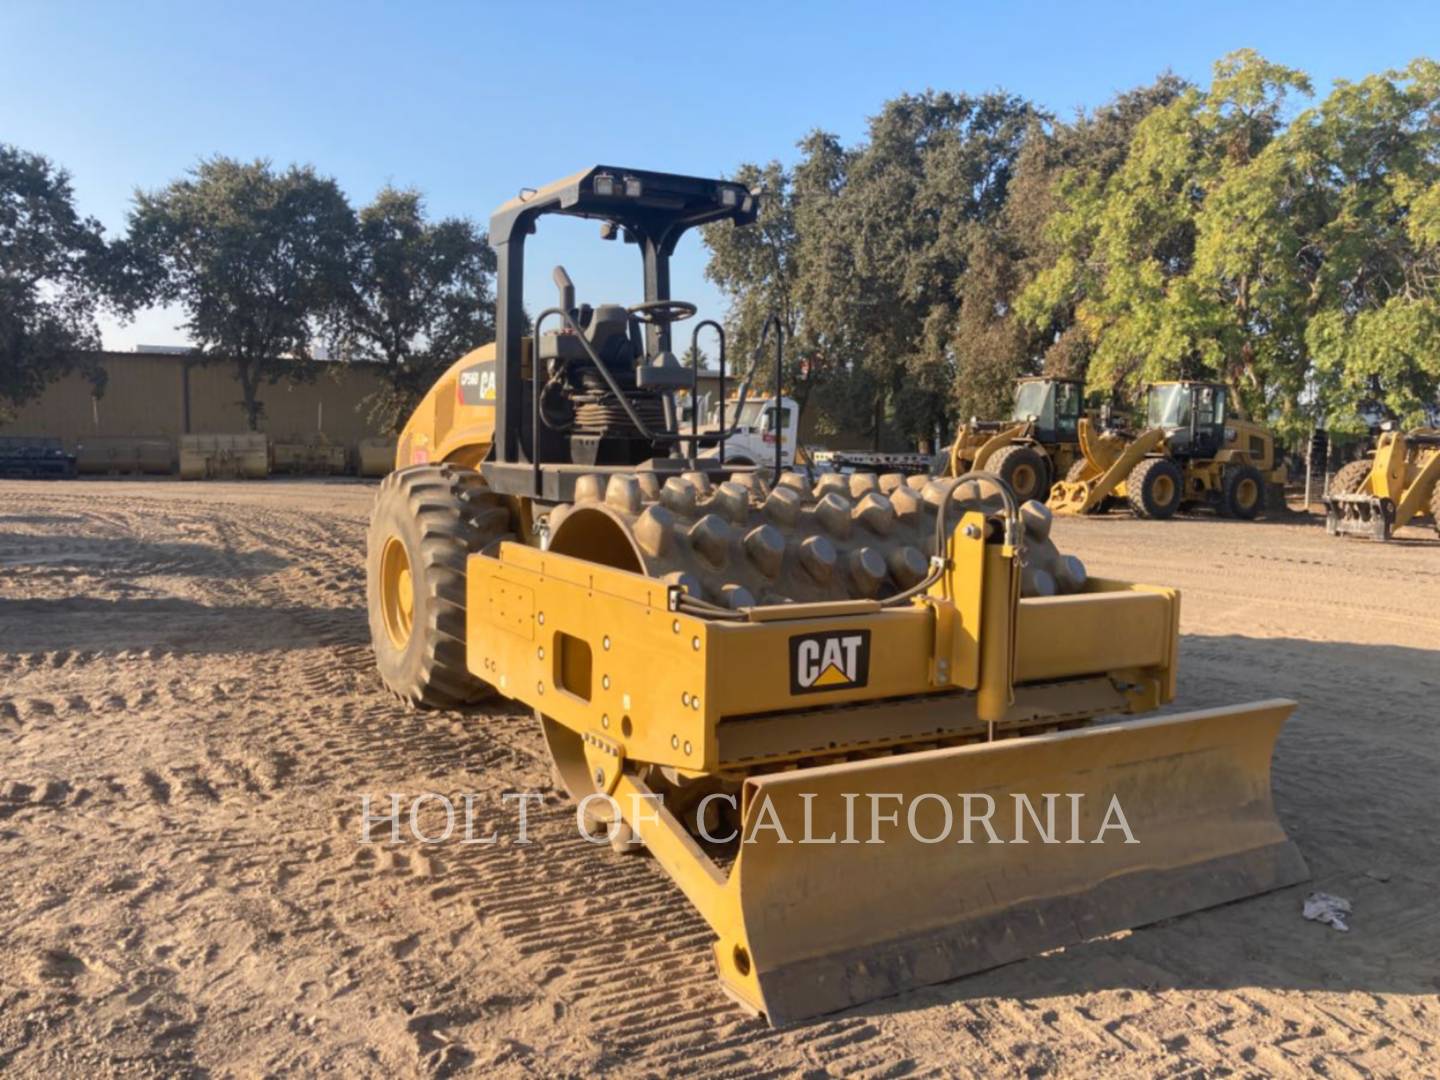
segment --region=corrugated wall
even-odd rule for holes
[[[61,437],[72,449],[75,443],[94,436],[165,436],[172,440],[186,432],[185,371],[189,367],[189,434],[238,433],[248,430],[239,385],[228,363],[199,364],[180,356],[139,353],[103,353],[100,360],[109,377],[103,397],[96,399],[87,380],[74,374],[52,384],[39,398],[21,407],[15,422],[0,426],[0,434]],[[297,441],[320,431],[332,442],[350,444],[360,438],[382,434],[367,422],[359,403],[382,384],[380,374],[374,365],[323,365],[313,383],[264,385],[259,395],[266,408],[260,427],[275,441]]]

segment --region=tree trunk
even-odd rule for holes
[[[237,371],[243,395],[242,405],[246,414],[248,429],[252,432],[258,431],[258,421],[263,412],[263,404],[258,401],[258,374],[255,363],[240,359],[237,363]]]

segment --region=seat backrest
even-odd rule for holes
[[[629,333],[629,314],[624,306],[613,304],[602,304],[595,307],[585,334],[594,349],[606,366],[614,370],[621,370],[633,367],[636,359]]]

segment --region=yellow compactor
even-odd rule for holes
[[[493,215],[490,235],[498,250],[498,341],[460,359],[423,400],[399,439],[395,470],[380,485],[368,540],[369,617],[378,667],[387,686],[412,705],[452,708],[497,692],[534,708],[562,784],[588,830],[606,829],[616,850],[649,852],[711,926],[719,980],[736,999],[777,1023],[791,1022],[1303,880],[1307,867],[1275,817],[1269,780],[1273,744],[1294,703],[1281,700],[1133,719],[1173,700],[1180,598],[1172,589],[1091,578],[1048,539],[1049,514],[988,475],[944,479],[829,475],[813,487],[798,476],[722,465],[699,452],[726,433],[685,432],[674,420],[674,391],[696,385],[671,348],[673,326],[696,308],[668,297],[668,255],[683,230],[712,221],[753,222],[756,195],[728,182],[597,166],[510,202]],[[646,300],[631,307],[578,303],[569,277],[557,269],[558,301],[524,333],[522,245],[542,215],[589,216],[641,248]],[[708,329],[723,365],[723,331]]]

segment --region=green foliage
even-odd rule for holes
[[[773,378],[773,341],[760,357],[755,353],[764,323],[772,312],[779,316],[786,342],[784,386],[810,418],[812,428],[823,437],[837,432],[860,433],[874,440],[875,386],[865,370],[851,362],[842,337],[849,327],[830,321],[823,303],[828,290],[837,287],[829,265],[830,220],[843,181],[847,158],[832,135],[816,131],[801,142],[803,160],[790,172],[774,162],[764,167],[742,165],[734,178],[763,193],[757,227],[738,229],[728,224],[709,225],[702,232],[712,254],[705,273],[728,297],[731,305],[727,325],[727,369],[737,382],[754,363],[753,393],[769,393]]]
[[[293,166],[278,173],[268,161],[242,162],[220,156],[200,163],[189,176],[155,192],[138,192],[128,225],[127,250],[131,268],[131,303],[176,302],[186,311],[186,327],[205,355],[234,363],[250,428],[256,430],[264,408],[256,395],[261,384],[312,376],[311,351],[322,319],[348,300],[348,260],[356,229],[354,213],[333,179],[319,177],[312,168]]]
[[[1418,423],[1440,384],[1439,217],[1440,146],[1434,125],[1440,81],[1430,60],[1354,83],[1339,82],[1323,103],[1285,122],[1285,104],[1291,95],[1311,92],[1306,76],[1245,51],[1220,61],[1209,91],[1191,90],[1144,118],[1121,167],[1103,182],[1070,169],[1056,187],[1061,204],[1047,226],[1057,253],[1017,299],[1017,311],[1034,327],[1053,322],[1056,311],[1073,311],[1092,354],[1091,385],[1134,389],[1149,379],[1198,376],[1224,378],[1238,389],[1251,408],[1294,435],[1322,417],[1338,429],[1363,427],[1358,408],[1376,401],[1404,423]]]
[[[894,427],[909,442],[946,437],[954,420],[1008,411],[1015,376],[1045,369],[1083,374],[1091,348],[1075,327],[1074,305],[1054,304],[1041,321],[1016,318],[1015,297],[1061,251],[1046,225],[1060,205],[1056,180],[1071,170],[1098,185],[1123,164],[1133,129],[1155,108],[1172,102],[1186,87],[1168,75],[1071,124],[1058,124],[1019,98],[1001,92],[977,97],[932,93],[893,99],[871,120],[868,141],[847,150],[833,136],[817,131],[800,144],[801,159],[794,169],[744,167],[739,176],[765,181],[769,194],[761,216],[776,223],[759,234],[713,229],[705,234],[713,255],[707,272],[731,297],[731,328],[744,339],[770,309],[783,312],[796,346],[791,352],[813,382],[817,434],[851,441],[876,439],[883,427]]]
[[[493,275],[496,263],[485,232],[469,220],[454,218],[428,222],[419,192],[386,187],[360,213],[349,255],[348,286],[342,303],[335,309],[329,330],[333,353],[346,359],[385,363],[389,385],[366,402],[371,418],[387,431],[397,431],[435,380],[461,355],[494,339]]]
[[[1169,105],[1191,88],[1185,81],[1166,73],[1149,85],[1125,92],[1090,114],[1080,113],[1070,122],[1034,130],[1023,149],[1006,210],[1006,228],[1019,257],[1018,271],[1011,278],[1017,287],[1007,296],[1023,316],[1014,320],[1026,335],[1026,357],[1049,374],[1067,377],[1085,377],[1094,345],[1077,319],[1078,295],[1072,288],[1033,292],[1025,288],[1033,279],[1060,266],[1062,282],[1073,272],[1071,248],[1090,249],[1084,215],[1058,215],[1065,207],[1091,200],[1126,162],[1136,127],[1155,110]]]
[[[1008,282],[995,232],[1005,207],[1006,192],[1028,129],[1041,118],[1027,102],[1001,92],[976,97],[929,92],[896,98],[871,120],[867,142],[848,150],[828,133],[815,132],[801,144],[802,161],[788,173],[775,163],[765,168],[742,167],[740,178],[765,181],[769,194],[762,210],[762,228],[745,240],[713,228],[705,234],[713,255],[708,273],[732,298],[731,325],[737,340],[748,341],[768,310],[778,311],[788,327],[801,402],[814,389],[826,428],[878,440],[886,420],[910,439],[932,439],[944,430],[954,401],[976,384],[956,375],[987,360],[998,344],[1014,360],[1014,335],[994,297]],[[985,272],[967,275],[972,263],[983,264]]]
[[[1338,82],[1322,103],[1291,116],[1312,90],[1307,75],[1244,49],[1218,61],[1208,89],[1166,75],[1066,124],[1009,95],[906,95],[886,103],[857,147],[818,132],[802,143],[799,164],[741,171],[771,188],[770,228],[744,241],[712,231],[710,275],[730,296],[732,324],[743,338],[772,310],[782,310],[809,370],[830,374],[815,381],[816,401],[853,416],[833,429],[841,439],[879,430],[880,414],[912,440],[944,430],[952,418],[1003,414],[1015,376],[1038,372],[1087,378],[1093,390],[1135,399],[1144,382],[1165,378],[1216,378],[1234,385],[1248,409],[1296,435],[1323,417],[1337,430],[1362,424],[1359,409],[1377,404],[1405,424],[1419,423],[1440,389],[1440,74],[1429,59],[1353,83]]]
[[[50,382],[79,367],[100,392],[104,384],[104,370],[76,351],[98,349],[99,337],[94,316],[113,274],[100,223],[77,215],[68,174],[43,157],[0,143],[0,420],[12,416],[14,407],[37,396]]]
[[[1297,171],[1315,195],[1303,239],[1310,314],[1305,340],[1313,358],[1316,389],[1342,428],[1359,426],[1355,408],[1373,400],[1405,425],[1419,424],[1440,390],[1440,126],[1440,63],[1419,59],[1403,70],[1371,76],[1357,83],[1339,82],[1321,106],[1298,117],[1286,141]]]
[[[1138,122],[1123,161],[1108,175],[1072,168],[1062,174],[1057,188],[1060,204],[1047,227],[1056,255],[1019,296],[1016,309],[1034,326],[1052,325],[1058,312],[1070,312],[1091,348],[1087,374],[1092,387],[1137,390],[1146,380],[1209,376],[1231,381],[1259,407],[1280,391],[1294,401],[1303,386],[1303,287],[1292,270],[1299,244],[1293,220],[1280,210],[1295,191],[1289,163],[1275,146],[1287,94],[1310,90],[1304,74],[1269,63],[1247,50],[1219,62],[1209,91],[1188,88]]]

